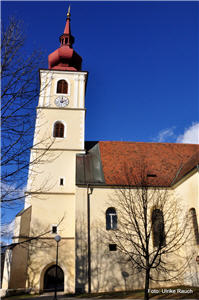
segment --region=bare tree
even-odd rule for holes
[[[118,221],[117,230],[112,230],[108,236],[109,240],[112,239],[113,243],[117,244],[118,249],[122,254],[125,260],[132,264],[132,272],[139,274],[140,272],[145,278],[145,299],[149,299],[149,283],[152,281],[164,281],[171,280],[175,281],[185,268],[187,263],[183,249],[190,236],[189,221],[189,217],[183,211],[178,199],[174,195],[173,191],[166,188],[155,187],[149,183],[150,178],[147,175],[147,168],[140,164],[136,175],[132,175],[133,168],[125,168],[127,185],[119,187],[116,191],[115,197],[112,202],[117,211]]]
[[[33,144],[33,139],[35,123],[35,118],[36,106],[39,94],[39,85],[38,70],[44,62],[42,51],[36,50],[31,53],[26,55],[26,40],[22,22],[12,17],[9,20],[7,27],[2,26],[2,37],[1,52],[2,56],[1,73],[2,84],[1,107],[1,132],[2,136],[1,177],[1,196],[2,206],[6,208],[10,207],[13,208],[14,204],[18,203],[20,199],[24,200],[24,187],[26,183],[29,165],[36,163],[41,159],[47,150],[34,160],[30,162],[30,150]]]

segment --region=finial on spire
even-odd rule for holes
[[[67,18],[70,18],[71,14],[70,13],[70,5],[69,5],[67,14]]]

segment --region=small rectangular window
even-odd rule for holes
[[[117,245],[115,244],[109,244],[109,251],[117,251]]]
[[[55,234],[57,233],[57,227],[58,226],[54,225],[52,227],[52,233]]]
[[[60,185],[63,186],[64,184],[64,179],[62,178],[60,178]]]

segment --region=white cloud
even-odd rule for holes
[[[25,186],[20,188],[17,187],[16,184],[8,185],[10,184],[4,183],[2,181],[1,186],[1,195],[2,199],[5,203],[4,204],[8,203],[12,201],[13,202],[19,200],[24,200],[24,192],[26,191],[26,187]],[[7,201],[9,202],[6,202]]]
[[[173,143],[171,142],[178,143],[186,143],[199,144],[199,122],[193,122],[191,126],[185,129],[183,134],[177,136],[174,131],[175,131],[175,127],[173,127],[161,130],[158,134],[156,138],[153,139],[154,142],[158,142],[165,143],[163,142],[169,143]]]
[[[171,139],[175,137],[174,131],[175,127],[171,127],[173,128],[168,128],[160,131],[158,135],[154,140],[156,142],[168,142],[169,139]]]
[[[178,137],[176,141],[178,143],[186,143],[199,144],[199,122],[197,123],[192,123],[192,125],[188,128],[185,129],[184,134],[183,134],[179,136]]]
[[[5,224],[4,223],[1,227],[1,235],[4,242],[5,243],[10,240],[13,235],[15,224],[15,219],[9,223]]]

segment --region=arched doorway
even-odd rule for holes
[[[53,265],[47,269],[44,276],[44,291],[52,291],[55,289],[56,279],[56,265]],[[58,266],[57,267],[57,291],[64,291],[64,273],[62,269]]]

